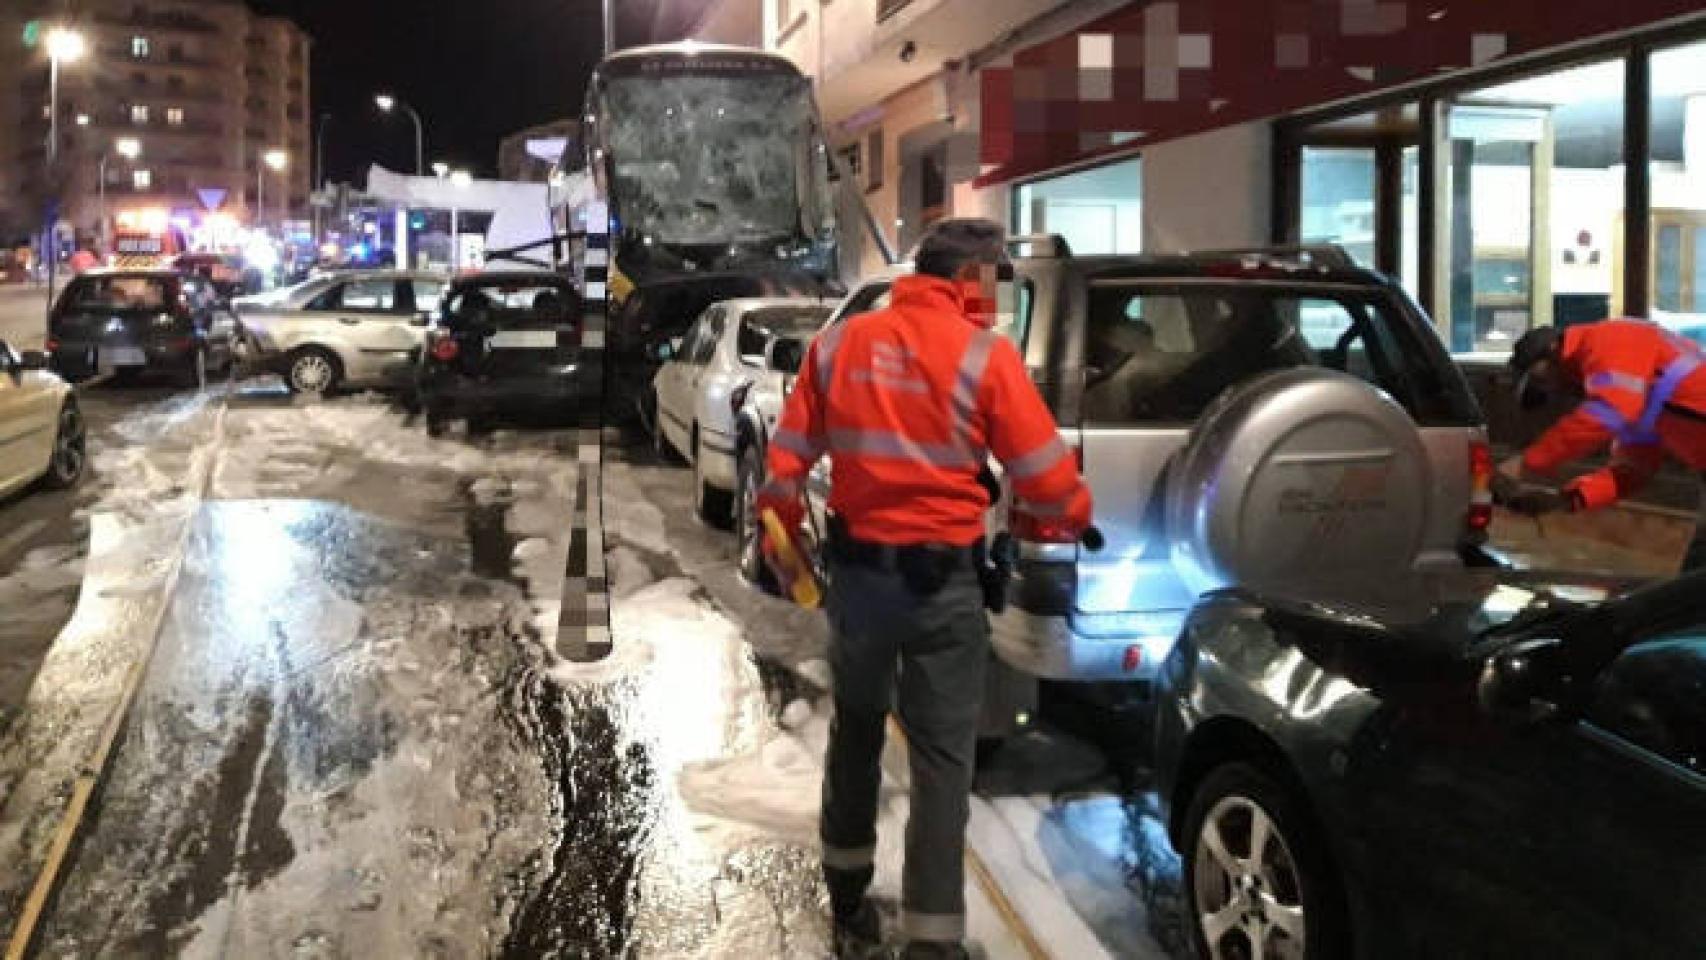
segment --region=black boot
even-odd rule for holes
[[[833,917],[833,933],[835,954],[838,960],[871,960],[890,957],[884,949],[880,917],[865,895],[874,876],[874,867],[869,866],[855,869],[841,869],[825,866],[824,875],[830,897]]]
[[[833,943],[836,960],[891,960],[892,956],[884,944],[880,915],[869,901],[864,901],[849,916],[836,915],[833,927]]]

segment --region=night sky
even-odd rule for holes
[[[385,90],[414,105],[425,123],[427,165],[438,159],[483,175],[495,175],[498,140],[528,125],[578,115],[587,76],[602,52],[600,0],[248,0],[258,12],[289,16],[313,36],[312,84],[315,116],[327,112],[325,158],[329,180],[363,182],[370,162],[407,172],[414,164],[413,127],[405,115],[382,116],[373,105],[372,94]],[[619,46],[681,37],[705,0],[616,0]]]

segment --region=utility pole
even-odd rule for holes
[[[608,56],[615,52],[615,24],[613,8],[613,0],[603,0],[602,6],[603,16],[603,41],[604,55]]]

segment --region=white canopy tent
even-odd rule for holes
[[[552,205],[581,207],[592,199],[592,184],[585,174],[576,174],[551,184],[475,179],[458,182],[448,178],[408,176],[374,165],[369,170],[366,193],[370,198],[396,207],[399,226],[398,263],[407,262],[406,242],[408,210],[431,209],[489,213],[493,217],[485,233],[485,244],[488,249],[511,249],[539,243],[535,257],[549,257],[548,243],[554,235]],[[487,270],[528,269],[525,264],[500,259],[488,265]]]

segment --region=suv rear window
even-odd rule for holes
[[[1295,290],[1264,285],[1093,283],[1089,298],[1083,419],[1087,422],[1109,424],[1181,423],[1195,421],[1223,390],[1267,371],[1314,364],[1348,372],[1383,389],[1401,403],[1421,425],[1469,424],[1477,421],[1473,400],[1436,340],[1415,328],[1397,302],[1381,293],[1328,288]]]

